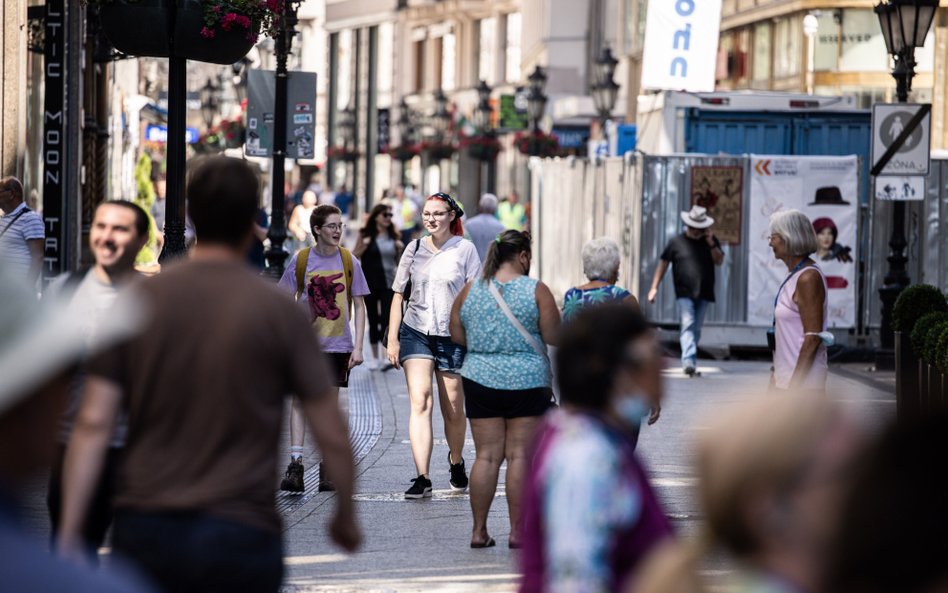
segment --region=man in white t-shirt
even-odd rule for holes
[[[70,312],[78,318],[85,320],[84,332],[91,341],[96,335],[98,326],[111,309],[120,290],[139,276],[134,267],[135,257],[148,240],[149,220],[144,210],[130,201],[105,201],[97,207],[90,230],[89,245],[95,262],[93,266],[62,275],[51,283],[45,297],[56,297],[67,303]],[[125,442],[126,422],[122,417],[114,430],[99,484],[90,507],[83,534],[91,558],[95,558],[96,551],[103,543],[112,518],[112,499],[117,461]],[[47,502],[54,534],[59,531],[62,490],[61,479],[65,448],[72,431],[84,381],[84,373],[80,370],[71,386],[70,397],[62,418],[58,453],[51,469]]]

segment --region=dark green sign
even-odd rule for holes
[[[529,125],[529,119],[528,112],[526,108],[525,93],[518,93],[518,95],[501,95],[499,105],[499,129],[503,131],[518,131],[527,129]]]

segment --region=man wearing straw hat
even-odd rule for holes
[[[715,220],[707,215],[706,208],[695,205],[688,211],[680,213],[686,227],[685,232],[672,238],[663,251],[647,297],[650,303],[654,303],[660,283],[668,267],[672,265],[677,307],[680,322],[681,361],[684,373],[690,377],[696,376],[697,349],[707,305],[715,300],[715,266],[723,264],[724,256],[720,243],[710,230]]]

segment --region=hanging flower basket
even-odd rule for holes
[[[331,146],[327,151],[327,156],[331,158],[340,160],[346,162],[355,162],[361,155],[358,151],[350,149],[346,147],[338,146]]]
[[[519,133],[515,136],[514,143],[520,153],[530,156],[549,157],[557,156],[559,152],[559,143],[556,136],[538,131],[536,132],[523,132]]]
[[[242,147],[246,139],[246,130],[241,117],[234,120],[223,120],[217,126],[213,127],[200,136],[199,140],[193,146],[194,151],[202,154],[209,154],[222,152],[225,149]]]
[[[461,148],[466,150],[469,157],[475,160],[486,162],[494,161],[502,149],[502,147],[496,136],[492,134],[482,134],[477,136],[463,137],[460,142]]]
[[[421,151],[419,145],[415,144],[401,145],[388,147],[384,152],[396,161],[405,162],[409,161],[415,157],[420,155]]]
[[[261,33],[272,35],[277,29],[277,18],[284,10],[284,0],[88,0],[88,4],[99,8],[102,29],[116,49],[129,55],[161,57],[171,56],[226,65],[238,61],[253,47]],[[169,27],[171,7],[173,1],[177,1],[174,23]],[[169,45],[173,36],[174,46]]]
[[[456,146],[450,143],[436,142],[423,142],[421,145],[421,149],[426,155],[429,160],[433,161],[437,161],[449,159],[454,155],[457,150]]]

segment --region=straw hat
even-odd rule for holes
[[[707,215],[707,210],[705,207],[694,205],[690,211],[680,213],[683,223],[690,227],[698,229],[704,229],[713,225],[715,220]]]

